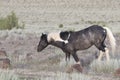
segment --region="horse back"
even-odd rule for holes
[[[98,42],[102,42],[105,38],[106,37],[106,33],[105,29],[100,26],[96,25],[92,25],[94,26],[91,26],[85,29],[79,31],[73,32],[71,34],[69,39],[69,43],[73,45],[76,49],[85,49],[90,47]]]
[[[106,30],[100,26],[96,25],[92,25],[94,26],[91,26],[82,30],[74,32],[71,32],[71,38],[73,39],[78,38],[82,38],[80,39],[84,38],[91,39],[92,37],[92,39],[105,36],[106,34]]]

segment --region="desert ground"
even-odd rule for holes
[[[110,28],[114,35],[117,43],[115,55],[114,57],[111,57],[111,59],[119,60],[120,56],[119,52],[120,52],[120,21],[120,1],[116,0],[64,0],[0,0],[0,17],[4,17],[11,13],[11,10],[15,12],[20,22],[19,21],[20,24],[24,22],[25,24],[25,28],[23,29],[1,30],[0,33],[0,50],[3,50],[7,52],[8,57],[11,61],[11,66],[10,71],[12,71],[17,75],[19,76],[21,80],[120,80],[119,76],[114,76],[114,70],[111,72],[108,71],[107,73],[101,71],[99,72],[95,72],[90,66],[92,63],[84,67],[84,70],[82,74],[75,71],[70,74],[66,73],[67,69],[72,65],[75,63],[71,56],[71,62],[66,62],[65,59],[65,55],[60,49],[50,45],[45,49],[41,52],[37,53],[37,46],[39,42],[41,34],[42,33],[47,33],[60,31],[71,30],[76,30],[74,31],[80,30],[95,24]],[[94,46],[86,50],[76,52],[79,56],[79,58],[84,58],[100,51],[98,51]],[[63,27],[59,27],[62,23]],[[118,68],[120,67],[117,63]],[[111,49],[110,52],[111,54]]]

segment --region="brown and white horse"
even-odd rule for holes
[[[106,55],[107,60],[109,61],[109,50],[105,44],[105,40],[108,36],[110,44],[112,48],[112,52],[114,53],[116,44],[116,41],[110,29],[106,27],[102,27],[97,25],[92,25],[94,26],[91,26],[85,29],[78,31],[66,31],[58,33],[42,34],[40,38],[39,45],[38,43],[37,51],[39,52],[41,51],[49,45],[51,45],[61,48],[66,55],[66,61],[68,57],[69,59],[71,54],[72,55],[75,61],[79,64],[80,64],[80,61],[76,53],[79,50],[84,50],[89,48],[94,45],[95,47],[96,45],[96,48],[100,50],[100,54],[98,58],[98,60],[101,60],[103,54],[105,53]]]

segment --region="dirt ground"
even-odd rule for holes
[[[120,26],[119,28],[120,22],[120,8],[120,1],[110,0],[91,0],[93,1],[87,0],[0,0],[0,17],[4,17],[9,14],[10,14],[11,11],[14,11],[18,17],[20,21],[20,23],[24,22],[26,26],[24,30],[19,29],[15,29],[8,31],[9,30],[0,31],[0,49],[6,51],[11,61],[12,66],[11,69],[15,70],[17,74],[21,75],[20,76],[29,78],[43,75],[44,76],[52,76],[51,72],[54,76],[56,72],[65,72],[69,65],[65,62],[65,58],[64,54],[61,50],[57,48],[52,46],[48,46],[46,49],[39,53],[36,51],[37,47],[41,33],[44,32],[46,33],[55,31],[68,30],[79,30],[94,24],[97,24],[108,27],[111,29],[115,36],[117,44],[116,54],[115,58],[119,59],[120,55],[119,56],[120,48],[120,33],[119,35]],[[89,80],[118,80],[120,79],[115,77],[111,74],[93,74],[89,73],[89,70],[88,70],[84,72],[84,74],[93,77]],[[87,55],[92,54],[99,50],[94,47],[84,51],[80,51],[77,53],[81,59],[81,57],[86,57]],[[59,28],[59,24],[63,24],[63,28]]]

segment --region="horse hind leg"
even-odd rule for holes
[[[110,61],[109,51],[107,47],[105,47],[104,50],[100,50],[100,54],[98,58],[98,60],[99,62],[102,58],[103,54],[105,54],[107,61]]]
[[[107,61],[110,61],[109,50],[108,48],[105,48],[105,52]]]
[[[100,50],[100,54],[98,58],[98,61],[101,61],[103,54],[104,54],[103,51]]]
[[[106,56],[107,61],[109,61],[110,60],[109,51],[105,44],[104,43],[103,41],[100,46],[96,45],[96,47],[100,50],[100,54],[98,58],[98,60],[99,62],[102,58],[103,54],[107,55]]]
[[[106,56],[107,61],[110,61],[109,51],[108,48],[105,48],[105,52],[100,50],[100,54],[98,58],[98,62],[99,61],[102,59],[103,54],[107,55]]]

